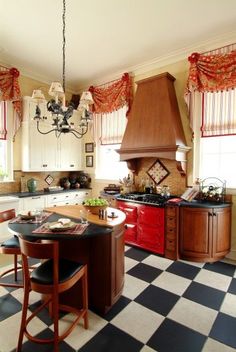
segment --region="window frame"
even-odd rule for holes
[[[0,181],[1,183],[12,182],[14,181],[13,176],[13,133],[14,117],[14,113],[13,104],[10,102],[4,102],[2,101],[1,103],[5,104],[6,112],[6,128],[7,128],[6,145],[7,152],[6,159],[6,163],[7,167],[6,168],[6,172],[8,175],[4,180]]]

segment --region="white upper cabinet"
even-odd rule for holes
[[[60,169],[63,170],[80,170],[82,166],[82,146],[81,139],[76,138],[72,133],[67,133],[65,134],[60,134],[62,135],[58,138],[60,155]],[[70,123],[73,123],[75,128],[78,125],[79,119],[77,111],[74,111],[73,115],[72,116],[69,120]],[[72,127],[73,129],[73,124]]]
[[[78,139],[70,133],[66,134],[61,134],[61,136],[57,138],[53,132],[46,134],[42,134],[37,131],[37,124],[34,118],[37,104],[35,102],[31,97],[24,97],[23,102],[23,112],[22,135],[22,171],[56,171],[81,170],[81,140]],[[46,103],[39,104],[41,112],[41,116],[47,117],[40,124],[40,130],[47,133],[51,128],[52,118],[46,107]],[[74,118],[73,115],[70,120]]]

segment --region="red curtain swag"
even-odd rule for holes
[[[189,74],[185,91],[184,97],[188,108],[190,121],[190,126],[193,130],[193,113],[195,96],[194,93],[197,92],[203,93],[210,92],[215,92],[232,89],[236,87],[236,50],[226,52],[212,53],[205,54],[193,53],[187,58],[190,63]],[[223,47],[227,49],[229,47]]]
[[[4,69],[0,71],[0,100],[3,101],[12,101],[13,107],[17,114],[17,125],[20,126],[22,118],[22,110],[21,93],[18,78],[20,74],[20,72],[15,68],[2,68]]]
[[[113,83],[106,87],[98,87],[90,86],[89,91],[91,92],[94,102],[92,107],[92,111],[96,114],[101,114],[110,113],[121,108],[126,105],[128,105],[128,110],[126,114],[127,116],[131,108],[132,92],[132,84],[131,79],[128,73],[124,73],[121,79],[117,80]]]
[[[202,55],[198,53],[193,53],[188,59],[190,63],[189,75],[187,83],[187,93],[195,91],[204,92],[213,92],[230,89],[236,87],[236,51],[231,51],[233,52],[223,54],[207,55]]]

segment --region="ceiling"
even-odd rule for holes
[[[136,70],[160,63],[165,59],[172,60],[186,57],[193,51],[205,51],[211,45],[236,42],[236,0],[105,0],[66,0],[66,83],[67,89],[76,92],[91,84],[98,84],[117,77],[124,72]],[[0,0],[0,62],[8,66],[16,66],[22,74],[48,83],[54,80],[62,81],[62,0]]]

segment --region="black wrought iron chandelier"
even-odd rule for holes
[[[90,105],[93,104],[92,94],[88,91],[83,92],[80,99],[79,104],[77,108],[79,120],[78,122],[78,126],[75,126],[72,122],[71,124],[69,120],[73,114],[75,106],[71,101],[67,108],[65,105],[65,54],[66,44],[65,31],[66,23],[65,19],[66,11],[66,2],[67,1],[63,0],[63,12],[62,16],[63,30],[63,42],[62,48],[63,64],[62,77],[63,85],[59,82],[52,82],[48,94],[53,97],[52,99],[47,102],[47,109],[51,114],[53,120],[52,124],[52,128],[47,131],[43,131],[41,128],[41,123],[43,123],[47,117],[41,115],[41,111],[39,104],[46,101],[44,96],[41,90],[39,89],[34,90],[32,97],[37,103],[34,119],[37,123],[37,129],[39,133],[44,134],[48,134],[54,132],[57,138],[63,133],[71,133],[77,138],[82,138],[88,131],[89,124],[92,119],[92,114],[90,111]]]

